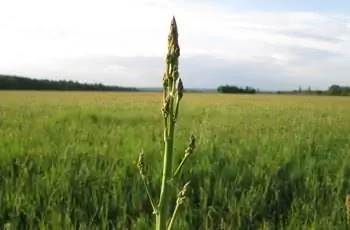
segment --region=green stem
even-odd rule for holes
[[[174,210],[170,221],[168,226],[167,230],[171,230],[175,219],[176,217],[176,213],[177,215],[180,206],[181,205],[177,202]]]
[[[165,104],[164,111],[164,143],[163,168],[160,194],[156,217],[156,230],[166,230],[169,206],[170,196],[169,192],[170,186],[170,181],[172,177],[172,172],[173,150],[174,142],[175,118],[175,109],[178,111],[175,107],[175,103],[176,81],[178,77],[178,59],[180,55],[180,51],[178,43],[178,38],[177,27],[176,22],[174,16],[171,23],[170,32],[168,38],[168,54],[166,58],[166,69],[165,73],[163,77],[164,81],[163,82],[163,99],[166,95],[168,99]]]
[[[188,155],[185,155],[177,168],[173,176],[175,178],[181,170],[184,164],[188,157]]]
[[[174,100],[172,96],[171,98],[169,112],[169,117],[168,121],[170,123],[168,127],[164,127],[166,132],[164,133],[165,139],[165,149],[163,166],[163,170],[161,187],[160,198],[158,208],[158,212],[156,218],[156,230],[165,230],[166,226],[167,216],[169,204],[169,182],[171,178],[172,168],[173,151],[174,135],[174,129],[175,127],[173,111],[173,102]]]
[[[164,149],[163,158],[164,158],[167,151],[166,148],[167,150],[166,144],[167,146],[168,132],[167,134],[168,126],[168,118],[164,118],[164,131],[163,136],[165,145]],[[164,167],[163,169],[163,175],[164,173]]]
[[[146,190],[146,192],[148,196],[150,202],[153,209],[153,213],[156,214],[157,214],[157,210],[155,205],[154,204],[153,200],[149,191],[148,186],[146,182],[145,176],[143,175],[141,175],[142,179],[143,182]]]
[[[180,99],[177,99],[176,103],[175,114],[174,118],[175,116],[175,120],[177,120],[179,109]]]

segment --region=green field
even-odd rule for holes
[[[175,229],[233,229],[346,229],[346,215],[345,198],[350,188],[350,97],[249,95],[245,96],[210,94],[185,94],[176,129],[176,162],[180,161],[192,132],[197,136],[197,149],[185,166],[179,183],[174,185],[173,203],[179,188],[187,181],[191,180],[189,199],[185,203],[176,221]],[[32,92],[10,92],[2,91],[0,98],[0,228],[19,229],[149,229],[155,221],[136,164],[139,152],[144,149],[152,195],[158,195],[161,174],[163,142],[162,132],[161,95],[156,93]]]

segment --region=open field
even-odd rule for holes
[[[176,184],[175,194],[182,184],[191,179],[190,197],[182,208],[175,229],[274,229],[280,225],[279,229],[346,229],[346,218],[345,197],[350,188],[350,97],[287,96],[195,94],[184,94],[176,135],[176,161],[180,160],[192,131],[197,137],[197,149],[184,169],[180,184]],[[148,229],[153,222],[152,212],[135,164],[140,150],[144,149],[150,179],[151,192],[158,192],[161,173],[161,153],[163,149],[161,106],[161,95],[156,93],[40,92],[10,92],[2,91],[0,98],[0,229],[5,224],[22,229],[26,226],[30,229],[37,227],[44,229]]]

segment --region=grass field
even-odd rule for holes
[[[176,132],[176,162],[180,161],[192,132],[197,136],[197,149],[185,166],[180,181],[176,186],[173,196],[175,203],[177,189],[191,178],[190,194],[177,219],[175,229],[328,229],[346,229],[346,217],[345,198],[350,188],[350,98],[344,97],[289,96],[267,96],[261,95],[245,96],[209,94],[185,94],[183,100]],[[149,229],[154,222],[151,208],[144,190],[136,165],[138,154],[144,149],[150,180],[151,193],[158,194],[161,174],[163,142],[162,136],[161,95],[156,93],[39,92],[0,92],[0,229],[6,225],[11,229]]]

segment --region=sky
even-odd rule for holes
[[[181,54],[180,59],[180,75],[186,88],[214,88],[223,84],[250,86],[264,90],[280,90],[311,87],[315,89],[324,89],[333,84],[350,85],[350,0],[344,0],[215,0],[89,0],[0,0],[0,73],[40,78],[73,80],[91,83],[100,82],[104,84],[141,87],[160,87],[171,19],[174,15],[178,25]]]

